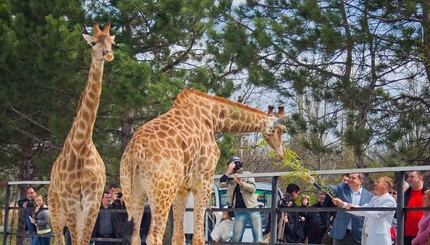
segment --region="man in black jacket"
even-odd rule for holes
[[[34,205],[34,199],[37,195],[36,191],[35,191],[34,187],[28,187],[26,190],[26,198],[20,199],[18,202],[18,206],[22,208],[25,208],[25,217],[26,231],[30,234],[36,234],[36,228],[35,224],[31,223],[30,218],[31,215],[34,210],[35,206]],[[34,236],[30,236],[31,244],[31,245],[35,245],[39,244],[38,239],[38,237]]]
[[[117,226],[115,224],[115,216],[113,212],[106,211],[104,210],[112,209],[111,205],[112,201],[111,195],[109,192],[105,191],[103,194],[101,202],[100,211],[97,218],[94,228],[92,237],[101,238],[115,238],[115,234],[120,233],[116,230]],[[114,243],[106,241],[98,241],[94,244],[99,245],[113,245],[119,243]]]

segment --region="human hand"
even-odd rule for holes
[[[301,216],[300,219],[300,221],[303,221],[301,222],[305,221],[305,217]]]
[[[29,215],[30,222],[33,224],[37,223],[36,222],[36,220],[30,216]]]
[[[234,177],[234,179],[239,186],[242,186],[243,184],[244,183],[240,180],[242,179],[238,177],[238,173],[235,173],[233,177]]]
[[[283,221],[286,223],[288,223],[288,217],[286,214],[283,218]]]
[[[347,208],[345,209],[350,210],[351,208],[355,208],[356,206],[352,204],[349,203],[343,208]]]
[[[345,204],[343,201],[338,198],[333,198],[332,200],[335,205],[341,207],[343,207]]]
[[[23,207],[26,208],[27,208],[28,201],[27,201],[23,203]]]

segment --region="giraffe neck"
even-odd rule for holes
[[[258,112],[253,110],[249,110],[244,107],[238,107],[233,105],[225,104],[216,104],[212,109],[212,119],[214,122],[214,132],[238,132],[242,133],[249,132],[258,132],[262,131],[265,126],[269,123],[269,119],[267,115]],[[224,116],[221,118],[217,117],[220,115]]]
[[[89,72],[87,83],[80,100],[77,111],[77,114],[74,121],[71,133],[72,139],[75,143],[82,144],[86,144],[87,142],[92,140],[92,134],[94,126],[99,105],[102,87],[102,81],[104,62],[103,60],[98,60],[92,57],[92,60]]]
[[[184,109],[194,114],[193,116],[205,120],[205,124],[210,125],[215,132],[260,132],[270,121],[268,115],[263,112],[239,103],[233,102],[221,97],[212,96],[193,90],[186,90],[180,94],[175,102],[175,106],[183,107]]]

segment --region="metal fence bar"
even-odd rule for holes
[[[400,171],[396,173],[396,177],[397,187],[396,186],[397,192],[397,208],[396,213],[397,227],[396,244],[399,245],[404,245],[404,239],[403,241],[404,233],[404,223],[405,219],[404,204],[404,193],[403,189],[404,185],[404,179],[405,173],[404,171]]]
[[[404,195],[403,188],[405,172],[412,171],[430,171],[430,166],[410,166],[406,167],[397,167],[377,168],[355,169],[329,170],[321,170],[311,172],[320,175],[337,175],[348,173],[369,173],[392,172],[396,172],[397,191],[398,189],[397,202],[397,208],[363,208],[359,210],[382,210],[391,211],[395,210],[397,214],[397,245],[403,245],[404,226],[405,214],[405,210],[429,210],[429,208],[408,208],[404,207]],[[270,226],[271,230],[270,240],[270,244],[275,244],[276,242],[277,228],[276,215],[277,211],[285,211],[286,208],[277,208],[278,198],[277,193],[278,187],[278,177],[286,175],[292,172],[276,172],[274,173],[240,174],[239,177],[252,177],[256,178],[265,177],[270,177],[272,180],[272,189],[276,194],[272,198],[272,204],[271,208],[262,208],[262,212],[270,212],[271,216],[271,222]],[[19,208],[10,208],[11,188],[12,185],[33,184],[45,184],[49,185],[50,181],[14,181],[8,183],[6,187],[6,204],[4,208],[5,211],[4,224],[3,245],[6,245],[8,236],[13,234],[20,235],[25,235],[21,233],[8,232],[9,220],[9,211],[12,209],[21,209]],[[337,211],[342,208],[316,208],[314,209],[308,208],[306,212]],[[170,232],[169,243],[172,244],[173,225],[172,212],[170,212],[171,221],[170,226]],[[300,208],[288,208],[287,211],[299,211]],[[104,240],[109,238],[91,238],[95,240]],[[233,209],[239,211],[249,211],[248,209]],[[214,179],[219,179],[222,175],[216,175]],[[123,212],[118,210],[112,210],[112,212]],[[248,243],[239,243],[243,245]],[[113,241],[119,239],[111,239]]]
[[[278,187],[278,178],[277,176],[273,176],[272,179],[272,199],[270,211],[270,219],[271,223],[270,224],[270,244],[273,245],[276,243],[277,233],[276,223],[277,215],[277,210],[276,210],[278,202],[278,192],[277,194]],[[276,193],[276,194],[273,194],[273,192]]]
[[[11,186],[8,184],[6,187],[6,197],[5,210],[4,223],[4,227],[3,244],[6,245],[7,243],[8,225],[9,223],[9,209],[10,203],[11,189],[10,191]]]

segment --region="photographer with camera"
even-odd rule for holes
[[[282,211],[278,213],[277,222],[278,223],[277,228],[277,241],[283,243],[302,243],[304,239],[303,234],[303,226],[300,225],[300,222],[305,222],[305,220],[300,220],[298,212],[290,212]],[[295,184],[291,183],[286,187],[286,192],[283,198],[279,201],[278,208],[294,208],[298,207],[296,204],[296,199],[298,196],[300,191],[300,187]],[[268,235],[270,231],[270,222],[271,218],[269,214],[268,222],[265,228],[264,234]]]
[[[260,212],[258,210],[259,207],[256,196],[253,194],[256,190],[255,178],[239,178],[238,175],[242,173],[251,173],[249,172],[243,172],[243,163],[239,157],[236,156],[231,158],[227,164],[228,168],[225,173],[220,179],[220,187],[227,187],[227,199],[231,207],[236,208],[245,208],[256,209],[252,211],[238,211],[234,212],[233,233],[231,242],[241,242],[247,220],[250,223],[253,236],[253,242],[262,242],[262,224]],[[233,174],[233,179],[228,178],[229,174]]]
[[[124,233],[124,230],[127,219],[127,213],[123,212],[113,212],[112,215],[112,221],[114,228],[114,234],[115,238],[122,238],[122,234]],[[118,191],[115,195],[112,203],[110,206],[111,209],[125,209],[125,207],[123,199],[123,193]]]

